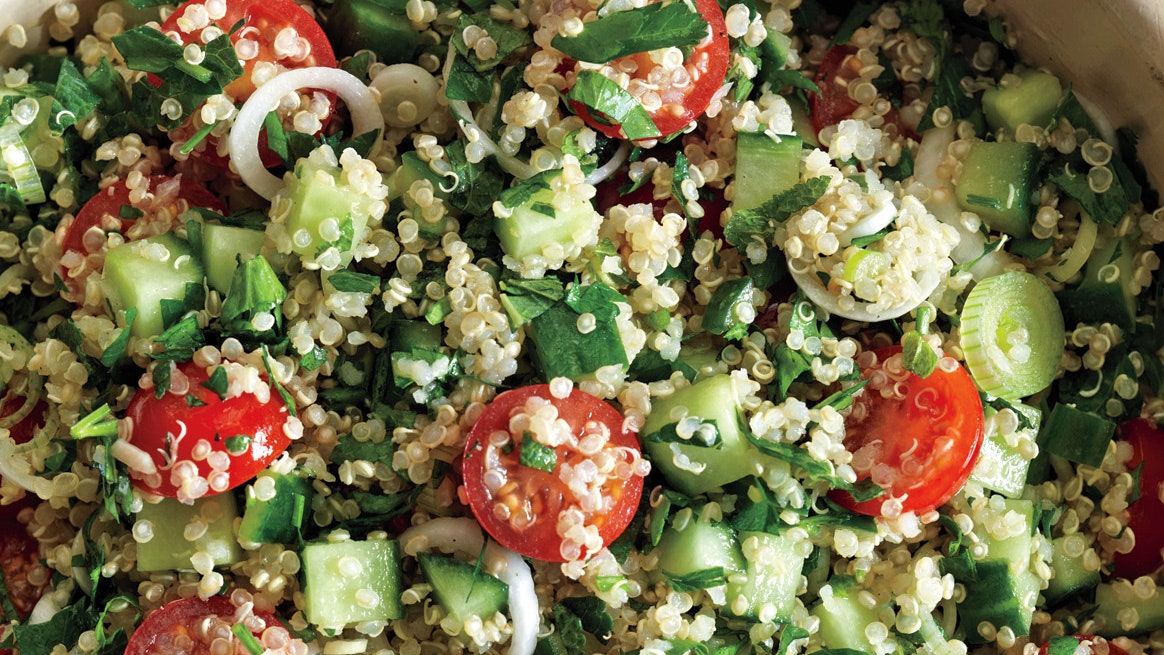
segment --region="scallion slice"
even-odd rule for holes
[[[1030,273],[1013,271],[979,281],[967,298],[961,316],[961,343],[967,367],[978,385],[984,392],[1012,401],[1044,390],[1054,378],[1064,351],[1065,335],[1062,313],[1054,294],[1043,280]]]
[[[39,174],[28,149],[16,127],[10,124],[6,124],[0,128],[0,156],[3,160],[5,170],[22,198],[27,205],[46,202],[46,195],[40,179]]]

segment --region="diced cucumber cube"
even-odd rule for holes
[[[1071,326],[1079,322],[1095,324],[1111,321],[1125,329],[1130,329],[1134,326],[1136,314],[1135,268],[1133,258],[1135,250],[1132,240],[1117,238],[1109,235],[1092,253],[1087,262],[1082,281],[1074,289],[1065,289],[1058,294],[1066,321]]]
[[[977,213],[989,228],[1019,237],[1025,236],[1030,232],[1031,212],[1030,196],[1036,182],[1041,155],[1037,145],[1024,142],[997,142],[975,141],[969,151],[956,184],[956,193],[959,204],[963,209]]]
[[[976,464],[970,475],[971,479],[979,483],[985,488],[1011,498],[1018,498],[1023,492],[1031,462],[1022,455],[1019,448],[1008,443],[1008,437],[1000,433],[995,422],[996,429],[986,435]],[[1017,429],[1010,440],[1023,437],[1036,440],[1041,419],[1041,410],[1022,404],[1015,404],[1015,408],[1028,420],[1033,427]]]
[[[708,569],[720,567],[726,576],[742,573],[746,568],[746,562],[733,529],[725,523],[696,520],[692,519],[679,529],[672,525],[664,529],[657,547],[658,565],[660,572],[669,577],[687,576]]]
[[[1050,562],[1053,575],[1043,593],[1047,603],[1055,604],[1064,599],[1095,587],[1100,583],[1101,577],[1098,570],[1090,570],[1085,567],[1083,554],[1087,551],[1087,540],[1080,534],[1063,535],[1053,540],[1052,558]]]
[[[754,463],[760,455],[739,431],[739,401],[730,375],[720,374],[695,383],[676,392],[671,396],[653,401],[652,409],[640,433],[652,463],[675,489],[687,495],[701,494],[752,474]],[[676,422],[673,412],[678,408],[685,408],[685,416],[715,423],[721,442],[712,448],[694,444],[652,441],[651,435]]]
[[[374,205],[377,201],[342,182],[342,170],[330,155],[329,149],[322,147],[298,163],[294,177],[289,184],[290,194],[290,209],[285,219],[285,226],[292,243],[292,250],[307,259],[314,260],[333,246],[341,256],[338,262],[328,262],[328,271],[350,262],[352,246],[362,239]]]
[[[190,558],[201,551],[209,554],[215,566],[227,566],[243,559],[243,552],[234,533],[234,520],[239,515],[233,494],[226,493],[195,500],[192,505],[186,505],[174,499],[164,498],[156,504],[144,503],[140,511],[135,514],[137,524],[149,523],[153,535],[151,539],[137,544],[136,569],[145,572],[176,570],[195,570]],[[195,541],[187,541],[186,534],[188,527],[195,522],[206,524],[205,530]]]
[[[310,508],[312,489],[309,479],[293,473],[283,474],[266,469],[260,472],[253,483],[246,487],[246,504],[239,530],[239,540],[256,543],[297,544],[300,539],[300,531],[306,511]]]
[[[1012,136],[1020,125],[1026,124],[1038,127],[1047,127],[1059,105],[1062,94],[1062,85],[1056,76],[1037,70],[1030,69],[1017,74],[1018,84],[989,88],[983,93],[982,102],[984,116],[991,129],[1006,129]]]
[[[987,547],[986,556],[975,564],[976,578],[959,580],[965,585],[966,597],[958,606],[960,625],[967,643],[981,643],[985,640],[978,627],[988,621],[996,630],[1007,626],[1018,636],[1026,636],[1029,632],[1036,601],[1041,587],[1041,580],[1031,569],[1031,552],[1033,528],[1033,502],[1023,499],[1005,499],[1002,512],[995,511],[978,522],[974,528],[975,533]],[[994,538],[983,523],[1006,520],[1004,516],[1020,516],[1024,528],[1005,538]]]
[[[167,299],[182,301],[185,297],[188,283],[202,284],[204,280],[204,268],[185,240],[175,235],[167,233],[118,245],[107,252],[104,267],[105,293],[116,313],[134,306],[138,311],[131,332],[137,337],[152,337],[162,333],[164,328],[161,301]]]
[[[736,212],[759,207],[776,195],[794,186],[800,180],[800,163],[803,141],[799,136],[784,135],[774,138],[765,133],[739,132],[737,144],[736,176],[733,185],[732,210]]]
[[[225,297],[229,292],[231,284],[240,256],[244,261],[260,253],[265,239],[265,232],[240,227],[205,223],[202,227],[202,261],[206,268],[206,277],[210,287]]]
[[[433,588],[433,595],[448,614],[462,624],[471,617],[487,620],[505,609],[508,603],[508,585],[495,577],[478,569],[475,565],[451,558],[422,552],[417,557],[425,578]]]
[[[325,629],[339,629],[351,624],[398,619],[403,617],[403,609],[400,597],[400,555],[398,543],[394,540],[335,541],[305,544],[301,554],[303,573],[304,612],[308,622]]]
[[[726,591],[726,607],[734,614],[762,621],[787,622],[790,618],[800,584],[803,565],[806,558],[798,553],[797,545],[787,536],[760,532],[744,532],[739,535],[746,564],[743,582],[729,581]]]
[[[388,201],[399,199],[404,200],[404,207],[410,211],[413,219],[418,223],[420,237],[432,241],[438,241],[445,230],[446,222],[443,213],[437,221],[427,220],[422,209],[409,194],[409,190],[415,182],[423,180],[430,182],[433,199],[445,200],[450,196],[441,186],[449,182],[437,174],[414,152],[407,152],[401,156],[401,164],[389,177],[385,183],[388,188]]]
[[[862,604],[857,593],[851,593],[830,581],[830,593],[823,594],[821,603],[812,608],[811,614],[820,620],[818,634],[824,647],[830,649],[850,649],[872,655],[877,652],[865,633],[865,627],[879,620],[876,610]]]
[[[537,190],[528,199],[512,209],[509,215],[498,216],[494,223],[494,228],[505,254],[519,262],[534,254],[556,260],[569,256],[571,252],[597,243],[597,232],[601,219],[591,202],[572,193],[573,189],[554,189],[557,176],[549,180],[551,187]]]
[[[1098,634],[1110,638],[1141,635],[1157,630],[1164,629],[1164,594],[1158,588],[1151,597],[1144,599],[1138,597],[1128,582],[1118,580],[1112,583],[1101,583],[1096,587],[1095,598],[1096,607],[1093,617],[1096,621]]]

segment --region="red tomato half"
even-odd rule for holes
[[[212,639],[219,630],[224,628],[228,633],[235,623],[234,617],[238,608],[225,596],[212,596],[204,600],[194,597],[172,601],[148,615],[132,635],[125,651],[126,655],[159,655],[181,652],[191,655],[210,655]],[[274,616],[264,610],[252,609],[252,614],[262,620],[265,627],[259,630],[251,630],[252,635],[262,643],[266,640],[275,643],[285,644],[291,641],[290,635]],[[227,652],[237,655],[249,655],[250,651],[235,636],[231,635],[232,648]],[[211,629],[202,631],[203,622],[210,617],[217,617],[218,621],[209,621],[206,625]],[[282,634],[268,636],[264,633],[270,631]],[[204,633],[210,633],[210,638],[204,637]]]
[[[502,393],[489,404],[471,429],[464,452],[463,479],[470,507],[486,531],[503,546],[525,556],[546,561],[587,558],[599,549],[580,546],[570,558],[562,554],[570,545],[559,532],[559,523],[565,524],[574,513],[584,516],[584,530],[595,530],[604,547],[620,535],[632,519],[642,493],[644,464],[637,436],[623,428],[623,414],[601,399],[574,388],[566,399],[552,398],[548,385],[533,385]],[[520,464],[522,444],[533,411],[539,418],[548,417],[562,443],[553,448],[556,461],[552,472]],[[585,500],[579,501],[579,486],[571,488],[564,479],[583,480],[586,469],[599,471],[590,484],[582,484]],[[585,510],[582,503],[594,503]]]
[[[1164,482],[1164,432],[1152,422],[1144,419],[1138,419],[1122,424],[1119,429],[1119,435],[1133,447],[1133,457],[1127,464],[1130,471],[1140,466],[1140,495],[1137,501],[1130,505],[1128,524],[1135,536],[1135,548],[1129,553],[1115,555],[1115,574],[1131,579],[1150,574],[1159,569],[1162,563],[1161,551],[1164,547],[1164,502],[1160,501]]]
[[[286,407],[280,396],[273,391],[267,403],[248,392],[223,400],[214,392],[201,385],[210,378],[206,370],[190,362],[177,367],[189,380],[189,392],[183,396],[169,391],[159,400],[152,389],[139,390],[129,404],[125,416],[133,421],[132,444],[152,455],[159,474],[147,476],[131,470],[136,486],[146,492],[186,500],[219,493],[236,487],[248,481],[286,450],[290,442],[283,427],[289,418]],[[195,398],[203,404],[191,407],[187,397]]]
[[[227,33],[241,19],[245,25],[230,38],[243,63],[243,74],[223,90],[238,103],[245,101],[257,87],[252,78],[256,64],[263,62],[276,64],[281,70],[312,67],[335,67],[337,63],[332,47],[322,28],[308,12],[292,0],[225,0],[225,15],[209,21]],[[198,24],[188,22],[187,14],[194,7],[206,7],[208,0],[190,0],[174,11],[162,26],[162,32],[177,35],[183,44],[202,43],[202,26],[187,30],[182,28]],[[226,168],[228,159],[217,154],[214,139],[209,139],[194,150],[204,162]],[[175,141],[186,140],[196,130],[185,123],[170,134]],[[266,148],[264,138],[261,155],[263,163],[269,166],[280,162],[278,156]],[[334,95],[327,94],[334,109]],[[204,13],[202,9],[194,9],[194,13]]]
[[[671,85],[658,90],[662,103],[660,108],[649,114],[663,137],[679,132],[702,115],[707,110],[712,98],[724,83],[730,57],[730,47],[723,14],[716,0],[695,0],[695,6],[709,25],[710,34],[692,50],[684,64],[691,81],[682,87]],[[625,138],[620,126],[596,119],[580,103],[572,102],[571,106],[591,127],[613,138]],[[632,60],[639,66],[631,78],[645,80],[648,74],[655,66],[647,53],[638,53],[616,61]]]
[[[1086,652],[1096,655],[1102,652],[1108,655],[1128,655],[1127,651],[1111,641],[1099,636],[1085,635],[1076,634],[1071,637],[1075,638],[1081,645],[1085,640],[1090,650]],[[1049,644],[1045,643],[1038,650],[1039,655],[1048,655],[1049,648]],[[1102,650],[1105,646],[1106,650]]]
[[[969,374],[961,367],[951,373],[937,369],[924,379],[902,369],[899,345],[875,350],[877,365],[862,371],[862,377],[870,381],[855,398],[852,412],[846,422],[845,447],[855,455],[852,464],[861,479],[870,478],[887,491],[873,500],[857,503],[848,492],[838,491],[829,495],[832,499],[851,511],[873,516],[882,516],[882,505],[890,496],[902,499],[902,511],[912,511],[920,515],[941,505],[963,486],[975,463],[984,438],[984,416],[979,394]]]
[[[837,45],[827,52],[818,69],[814,80],[820,90],[820,94],[810,93],[809,98],[812,125],[818,134],[825,127],[837,124],[843,120],[850,118],[860,105],[848,95],[848,83],[859,78],[862,65],[855,55],[858,50],[850,46]],[[914,128],[903,123],[896,108],[891,108],[884,116],[885,123],[896,124],[899,134],[916,139],[917,135]]]
[[[171,231],[184,211],[192,207],[204,207],[223,214],[225,206],[217,196],[203,186],[185,177],[170,177],[163,174],[147,177],[149,196],[136,203],[131,203],[129,190],[124,181],[119,181],[101,190],[85,204],[70,223],[61,223],[55,236],[61,246],[62,255],[59,274],[69,290],[62,295],[80,305],[85,279],[92,273],[102,268],[105,235],[115,231],[124,233],[139,220],[158,224],[151,227],[150,234],[154,234]],[[129,207],[143,214],[138,218],[121,218],[123,207]],[[92,228],[99,228],[102,233],[86,237]]]

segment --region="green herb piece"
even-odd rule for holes
[[[242,623],[237,623],[232,626],[231,631],[238,639],[241,645],[252,655],[262,655],[265,650],[263,646],[247,627]]]
[[[205,344],[205,339],[202,331],[199,327],[196,316],[188,315],[167,329],[154,340],[163,347],[163,352],[159,354],[152,354],[151,358],[165,362],[182,362],[189,361],[193,356],[194,352]]]
[[[301,356],[300,363],[300,367],[307,371],[312,371],[317,369],[327,362],[327,351],[316,344],[307,354]]]
[[[532,433],[525,431],[522,437],[519,458],[520,465],[552,473],[557,463],[555,450],[536,441]]]
[[[1070,163],[1053,168],[1047,179],[1066,194],[1078,201],[1090,217],[1099,224],[1118,225],[1128,210],[1130,203],[1118,177],[1113,176],[1111,184],[1107,190],[1101,193],[1096,193],[1091,189],[1087,175],[1079,172]]]
[[[558,169],[543,171],[529,178],[517,181],[515,185],[506,189],[499,194],[497,199],[507,208],[515,208],[530,201],[535,194],[540,191],[550,189],[550,180],[561,173]]]
[[[281,119],[275,111],[270,111],[264,119],[263,128],[266,134],[267,144],[271,151],[278,155],[283,162],[288,166],[293,167],[295,162],[290,159],[290,155],[289,144],[286,132],[283,127]]]
[[[593,63],[605,63],[633,54],[670,47],[687,48],[697,46],[708,35],[708,23],[698,12],[692,11],[686,3],[685,2],[657,3],[624,11],[613,12],[592,22],[584,23],[582,31],[574,36],[556,35],[551,42],[552,46],[575,60]]]
[[[382,463],[390,466],[393,454],[396,450],[395,445],[390,438],[381,442],[363,441],[358,441],[350,435],[345,435],[339,438],[329,457],[329,461],[337,465],[347,461],[367,461],[373,463]]]
[[[192,408],[208,405],[203,401],[195,395],[190,394],[185,396],[187,407]]]
[[[839,411],[843,411],[853,404],[855,395],[868,383],[868,379],[864,379],[846,388],[832,394],[814,405],[813,409],[821,409],[825,407],[831,407]]]
[[[903,148],[897,164],[893,166],[882,166],[881,171],[882,178],[891,179],[897,181],[903,181],[914,174],[914,158],[912,152],[907,148]]]
[[[620,126],[628,140],[634,140],[657,138],[663,136],[644,107],[628,92],[617,83],[595,71],[583,70],[578,75],[568,94],[568,98]]]
[[[778,648],[773,655],[788,655],[789,651],[793,646],[794,641],[807,638],[810,636],[809,632],[805,629],[795,625],[788,624],[781,630]]]
[[[293,417],[297,415],[296,405],[293,397],[281,383],[274,376],[270,361],[270,354],[266,345],[262,345],[264,367],[268,375],[268,383],[280,396],[283,400],[289,414]]]
[[[493,78],[491,74],[477,71],[471,63],[463,56],[455,53],[446,79],[445,94],[450,101],[461,101],[477,103],[487,103],[492,97]]]
[[[0,618],[6,623],[19,621],[20,615],[17,611],[9,595],[4,572],[0,566]]]
[[[799,183],[775,196],[759,207],[733,213],[724,229],[724,238],[733,245],[742,246],[754,238],[759,238],[767,244],[776,227],[794,214],[812,205],[823,196],[829,185],[829,177],[819,176]]]
[[[930,345],[923,336],[927,335],[933,309],[927,303],[918,307],[916,314],[916,327],[903,335],[902,346],[903,364],[906,369],[918,376],[924,378],[928,377],[936,367],[938,360],[937,352]]]
[[[760,438],[750,432],[741,421],[741,430],[750,443],[766,454],[798,467],[805,471],[809,478],[827,483],[830,488],[839,489],[849,492],[856,502],[864,502],[876,498],[885,492],[882,488],[868,480],[851,483],[837,475],[831,462],[817,460],[797,444],[782,442],[775,442]]]
[[[849,12],[838,28],[831,41],[834,45],[838,44],[842,45],[847,44],[856,30],[866,23],[872,14],[881,6],[881,2],[871,2],[867,0],[861,0],[852,4]]]
[[[87,601],[80,601],[66,607],[56,613],[46,622],[34,624],[18,624],[12,627],[12,633],[17,651],[23,655],[50,655],[58,645],[75,645],[81,634],[94,624],[96,616]]]
[[[1050,637],[1048,641],[1048,655],[1072,655],[1078,649],[1080,642],[1079,638],[1069,635],[1059,635]]]
[[[222,305],[222,319],[225,334],[256,339],[261,341],[274,342],[281,338],[282,322],[282,304],[287,296],[286,290],[274,270],[261,254],[238,264],[231,282],[230,291]],[[256,323],[256,318],[261,314],[267,314],[273,319],[269,327],[261,329]]]
[[[124,312],[126,324],[121,330],[118,335],[103,351],[100,360],[103,365],[108,368],[113,368],[125,355],[131,334],[132,326],[137,314],[137,308],[131,307]]]
[[[662,572],[668,583],[676,592],[685,592],[711,588],[727,584],[726,574],[722,566],[717,566],[695,571],[689,574],[676,576],[665,571]]]
[[[88,414],[70,427],[70,436],[74,439],[80,439],[96,437],[117,437],[118,421],[112,414],[112,410],[108,404],[104,404]]]
[[[516,328],[536,318],[564,299],[566,292],[563,284],[556,278],[548,277],[536,280],[529,280],[521,278],[502,279],[499,284],[501,291],[501,302],[506,311],[512,326]]]
[[[953,120],[971,119],[976,125],[982,124],[981,110],[973,95],[967,95],[961,84],[962,78],[974,75],[970,64],[961,58],[953,58],[942,67],[935,82],[935,89],[926,110],[918,127],[919,132],[934,128],[933,115],[936,110],[943,107],[948,108],[951,112]]]
[[[698,426],[689,437],[685,438],[678,435],[677,430],[678,423],[668,423],[657,431],[643,437],[644,441],[659,443],[681,443],[689,445],[710,448],[719,446],[722,442],[717,423],[713,420],[700,420]]]
[[[451,41],[458,54],[476,71],[483,72],[494,69],[516,51],[534,43],[527,31],[517,29],[511,25],[494,20],[488,13],[478,13],[476,14],[462,14],[456,24]],[[497,45],[496,53],[490,60],[481,60],[474,49],[468,47],[463,38],[464,30],[471,25],[483,29]]]
[[[246,453],[250,448],[253,438],[251,435],[240,434],[229,437],[225,439],[224,444],[228,452],[232,455],[237,456]]]
[[[720,335],[729,340],[742,339],[747,336],[750,323],[742,320],[739,315],[739,309],[742,305],[751,306],[754,292],[751,278],[745,277],[728,280],[716,288],[707,305],[702,324],[704,329],[714,334]],[[755,315],[754,308],[750,314]]]
[[[52,114],[48,120],[49,128],[55,132],[60,132],[73,125],[81,118],[87,115],[99,105],[101,100],[91,88],[72,60],[63,58],[53,94]]]
[[[208,379],[199,385],[215,393],[220,399],[224,399],[227,393],[229,386],[229,382],[226,368],[222,366],[217,366]]]
[[[370,274],[360,273],[347,269],[334,272],[327,280],[336,291],[345,292],[370,294],[376,292],[380,285],[381,280],[379,276]]]

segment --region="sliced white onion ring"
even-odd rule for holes
[[[846,230],[840,237],[842,245],[848,245],[855,239],[870,236],[879,232],[893,223],[897,216],[898,212],[897,208],[891,200],[874,208]]]
[[[475,559],[485,547],[485,562],[504,561],[506,565],[499,578],[509,586],[508,600],[513,630],[508,655],[532,655],[536,645],[540,622],[539,604],[530,567],[519,555],[491,541],[486,543],[480,527],[477,522],[469,518],[435,518],[422,524],[410,528],[399,535],[399,541],[405,552],[411,555],[428,547],[438,547],[447,552],[458,552]],[[421,542],[409,544],[419,538]]]
[[[790,274],[807,297],[816,305],[834,315],[865,322],[876,322],[896,318],[907,313],[929,297],[941,282],[942,276],[935,271],[927,269],[919,272],[915,278],[919,288],[919,297],[915,300],[884,308],[873,309],[875,304],[854,299],[854,307],[844,309],[839,303],[839,297],[829,291],[813,270],[798,272],[789,267]]]
[[[266,116],[277,107],[280,99],[288,94],[303,88],[320,89],[333,92],[347,104],[354,126],[353,135],[384,129],[384,121],[378,105],[366,85],[354,76],[340,69],[325,67],[311,67],[285,71],[272,78],[256,90],[242,106],[230,131],[229,140],[231,161],[245,183],[264,198],[271,199],[284,185],[280,179],[266,170],[259,157],[258,140]]]

